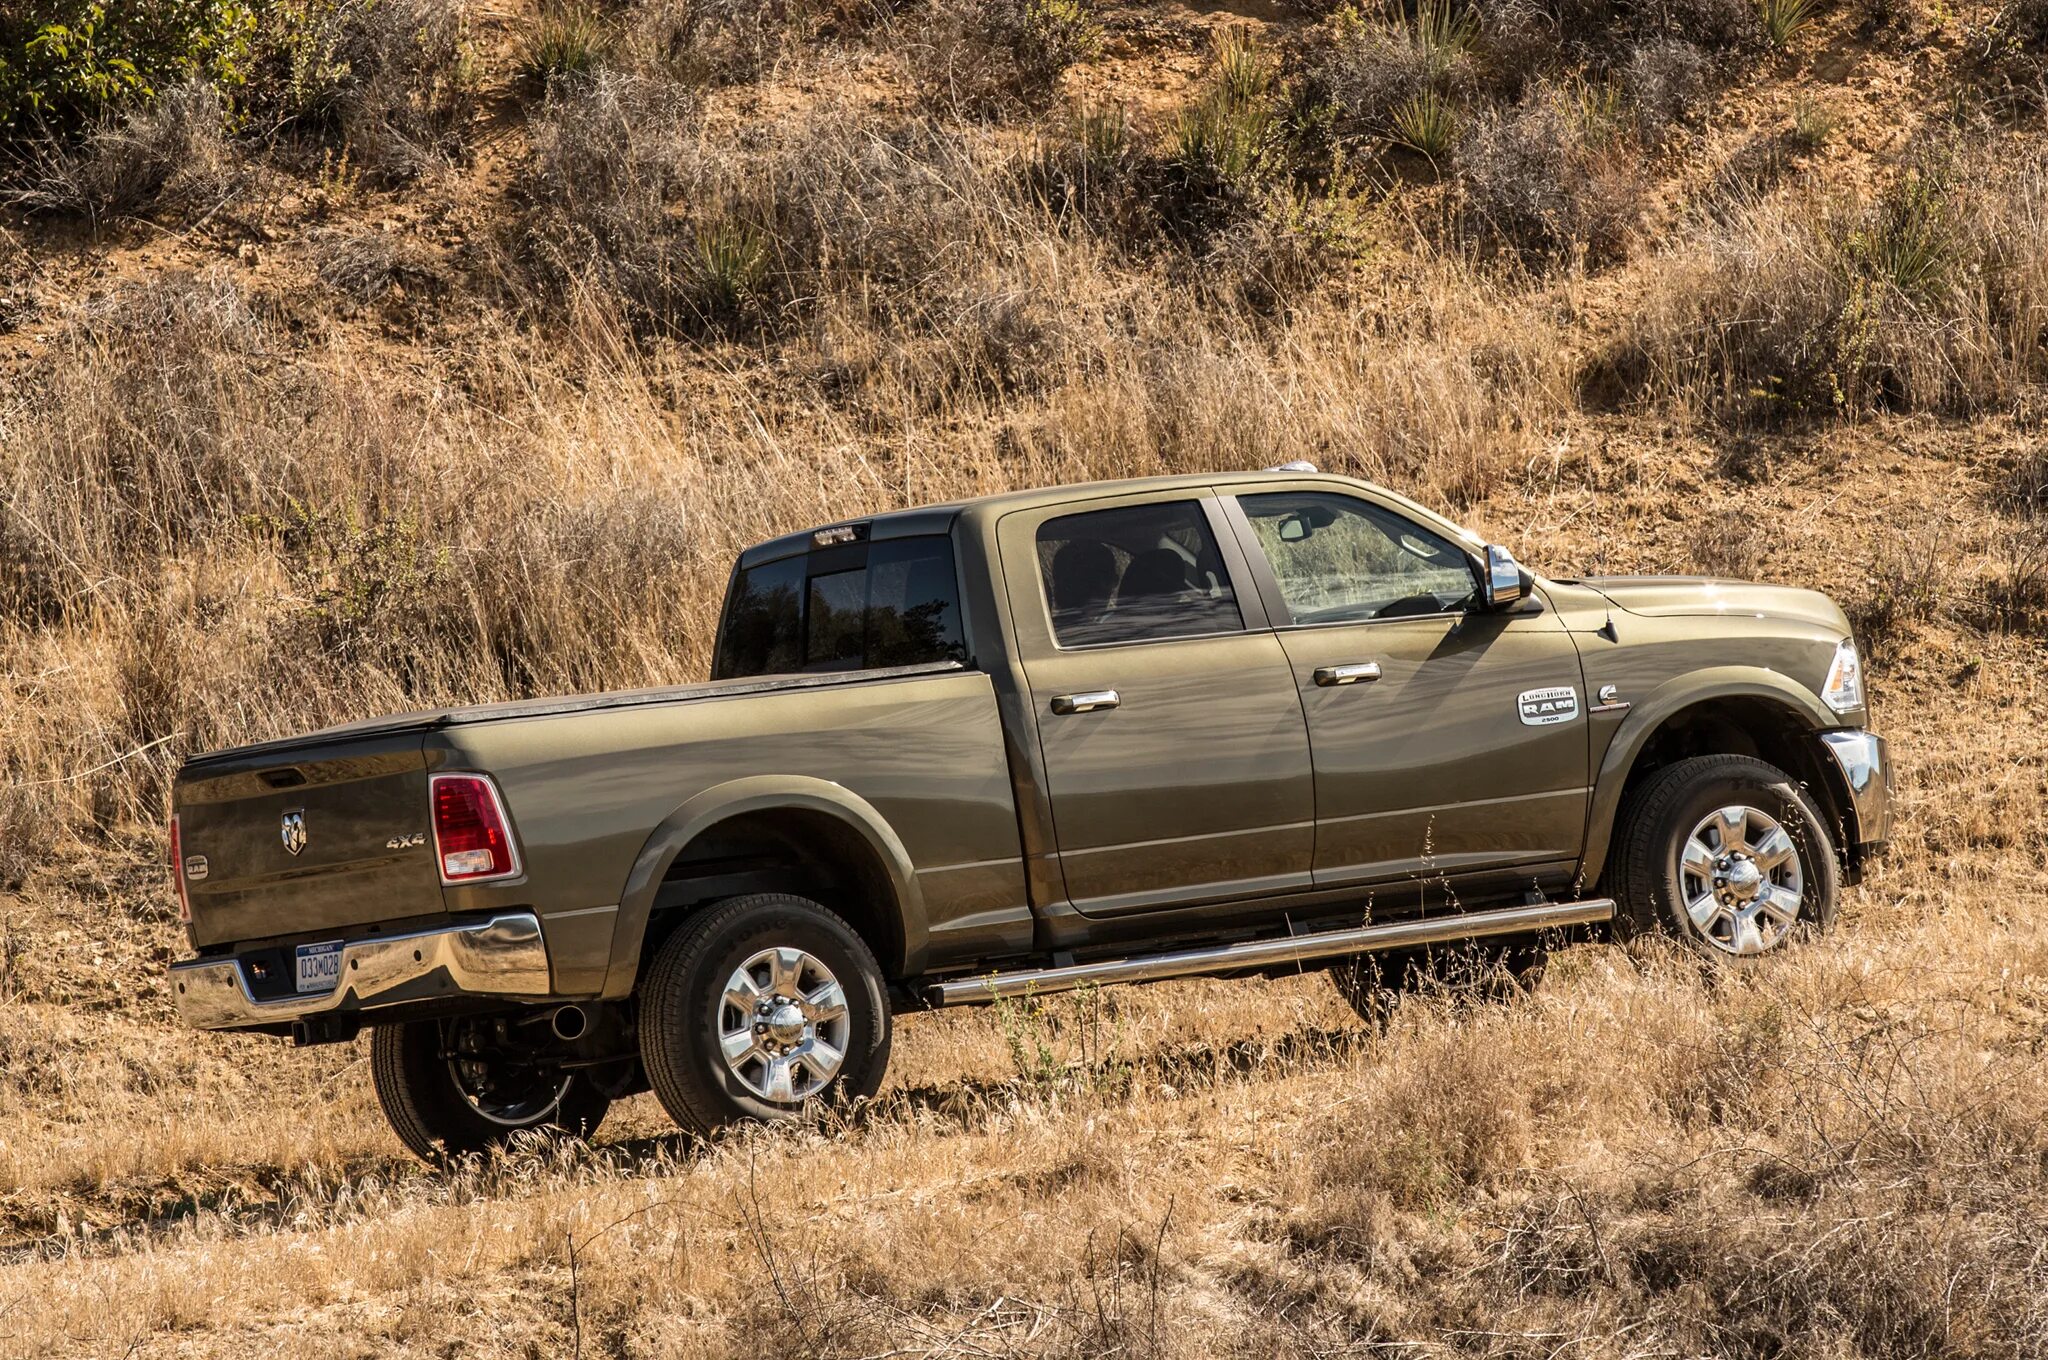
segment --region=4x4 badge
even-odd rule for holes
[[[1524,691],[1518,697],[1517,704],[1520,720],[1523,724],[1534,726],[1551,725],[1570,721],[1578,715],[1578,698],[1575,688],[1567,686]]]
[[[308,839],[304,821],[304,809],[297,809],[283,812],[281,822],[281,834],[284,847],[290,855],[298,856],[306,846]]]

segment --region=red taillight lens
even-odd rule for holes
[[[431,785],[436,852],[443,882],[451,884],[514,876],[520,869],[506,814],[496,789],[489,779],[478,775],[448,774],[434,776]]]
[[[169,840],[170,862],[179,909],[180,921],[190,924],[192,917],[182,845],[180,819],[175,813],[170,821]]]

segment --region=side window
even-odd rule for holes
[[[947,660],[967,660],[951,541],[936,536],[881,541],[870,548],[867,570],[866,664],[871,667],[887,667]]]
[[[951,540],[937,535],[831,547],[766,563],[737,575],[727,604],[713,674],[718,679],[801,672],[822,672],[966,660],[966,654]]]
[[[1243,619],[1202,508],[1193,500],[1072,514],[1048,520],[1038,529],[1037,546],[1041,575],[1057,642],[1068,647],[1240,631]]]
[[[1477,588],[1470,557],[1443,536],[1369,502],[1337,494],[1284,492],[1239,497],[1295,622],[1306,624],[1353,621],[1451,612],[1471,607]]]

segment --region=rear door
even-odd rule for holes
[[[1453,880],[1468,888],[1549,886],[1570,874],[1580,852],[1589,793],[1586,725],[1577,649],[1555,614],[1537,599],[1510,613],[1475,612],[1476,567],[1464,548],[1396,507],[1324,487],[1238,496],[1231,518],[1247,548],[1307,717],[1314,758],[1317,819],[1314,877],[1319,886],[1423,878]]]
[[[1309,886],[1314,833],[1311,768],[1304,720],[1287,656],[1267,626],[1261,601],[1240,585],[1246,564],[1211,498],[1152,495],[1012,512],[998,527],[1005,586],[1038,730],[1065,889],[1077,911],[1099,916],[1264,895]]]

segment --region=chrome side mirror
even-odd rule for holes
[[[1482,585],[1482,604],[1487,610],[1502,610],[1519,602],[1529,595],[1533,580],[1520,566],[1508,550],[1500,545],[1488,545],[1485,551],[1485,570]]]

